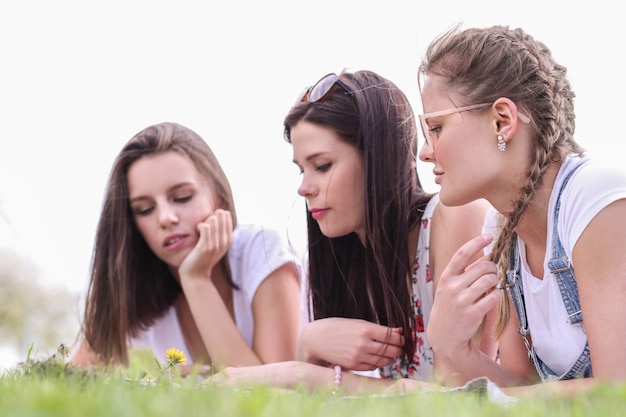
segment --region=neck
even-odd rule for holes
[[[515,230],[520,237],[528,244],[535,243],[544,245],[547,237],[547,223],[548,207],[559,166],[553,165],[545,172],[543,180],[540,186],[534,193],[531,200],[526,209]]]

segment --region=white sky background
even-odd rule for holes
[[[623,73],[624,23],[616,3],[605,0],[590,2],[554,1],[424,1],[394,0],[242,1],[222,2],[198,1],[23,1],[0,4],[0,220],[0,246],[10,248],[41,269],[41,283],[64,285],[82,295],[86,289],[92,244],[109,169],[118,150],[138,131],[156,122],[175,121],[194,129],[208,142],[220,160],[233,188],[240,222],[258,222],[288,230],[295,244],[303,243],[304,205],[296,192],[300,179],[297,168],[291,162],[291,148],[282,138],[282,120],[301,90],[329,72],[338,72],[345,67],[374,70],[395,82],[411,98],[416,114],[421,112],[415,71],[429,41],[459,21],[466,27],[499,24],[520,26],[549,47],[558,61],[566,66],[576,95],[577,140],[593,153],[622,168],[625,83]],[[426,190],[436,191],[429,164],[418,163],[418,170]]]

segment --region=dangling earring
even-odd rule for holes
[[[499,151],[503,152],[506,148],[506,144],[502,135],[498,135],[497,139],[498,141],[498,147]]]

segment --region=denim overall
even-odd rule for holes
[[[527,337],[529,332],[524,303],[524,296],[520,271],[520,259],[516,236],[509,257],[510,265],[507,271],[507,282],[506,286],[510,293],[520,325],[519,332],[523,339],[527,349],[529,357],[533,362],[542,381],[563,380],[588,377],[592,377],[592,370],[588,342],[577,360],[569,370],[561,375],[557,375],[546,365],[540,359]],[[560,197],[571,176],[580,165],[578,165],[567,175],[559,192],[556,203],[552,245],[552,256],[547,265],[556,278],[568,315],[568,322],[572,325],[582,324],[583,319],[580,304],[578,291],[573,268],[562,246],[557,230],[557,223],[560,207]]]

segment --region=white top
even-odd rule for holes
[[[233,290],[233,301],[236,326],[251,347],[254,331],[254,319],[252,313],[252,304],[256,291],[262,282],[274,271],[288,263],[294,263],[298,267],[298,262],[289,247],[277,231],[256,225],[243,225],[239,224],[233,233],[233,242],[227,254],[230,264],[233,282],[239,286],[239,290]],[[129,342],[131,346],[152,348],[157,358],[164,359],[166,349],[174,347],[181,349],[187,358],[189,364],[193,364],[193,360],[186,346],[174,305],[167,310],[163,316],[155,321],[154,325]]]
[[[569,156],[562,165],[556,177],[548,207],[546,253],[544,260],[544,276],[540,278],[531,275],[526,259],[525,244],[522,239],[518,240],[520,255],[526,314],[533,344],[539,357],[555,374],[562,374],[570,369],[581,353],[585,345],[587,338],[582,324],[571,325],[568,320],[568,315],[555,277],[549,272],[548,263],[551,256],[552,236],[556,200],[564,179],[575,166],[583,164],[571,177],[562,195],[557,228],[565,252],[576,269],[572,256],[573,249],[577,241],[589,223],[604,207],[617,200],[626,198],[626,173],[608,169],[586,156],[581,157]],[[496,211],[492,210],[487,216],[484,229],[493,233],[497,228]]]

